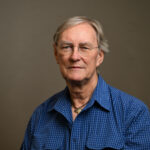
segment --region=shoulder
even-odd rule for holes
[[[110,102],[112,106],[117,106],[121,108],[123,109],[121,110],[128,110],[134,107],[135,107],[135,110],[142,109],[148,109],[146,105],[142,101],[135,97],[120,90],[114,87],[113,87],[105,82],[102,78],[103,77],[99,76],[99,82],[100,84],[99,89],[103,89],[101,90],[104,94],[105,91],[105,95],[109,96]]]
[[[49,112],[48,110],[52,108],[53,108],[53,107],[57,101],[62,95],[63,93],[64,95],[64,90],[62,91],[57,93],[52,96],[46,100],[41,104],[38,106],[37,107],[33,112],[30,118],[30,122],[29,120],[28,126],[30,126],[30,130],[32,135],[35,131],[37,129],[44,125],[49,118],[50,117],[50,113],[47,112]]]
[[[122,103],[122,105],[125,105],[127,107],[136,105],[136,107],[144,107],[148,108],[147,107],[144,103],[144,102],[137,98],[127,93],[120,90],[109,85],[109,89],[111,97],[113,102],[118,103]]]
[[[128,94],[124,92],[113,87],[109,86],[109,87],[111,98],[113,112],[117,118],[117,120],[121,120],[121,126],[123,130],[123,133],[126,138],[126,142],[125,149],[149,149],[150,147],[149,141],[150,135],[150,113],[148,107],[140,100],[135,97]],[[137,146],[138,144],[138,148]]]
[[[52,108],[60,97],[64,94],[64,90],[62,91],[61,91],[53,95],[38,106],[37,106],[33,112],[32,117],[31,115],[31,119],[33,122],[37,122],[36,121],[41,119],[42,117],[42,119],[46,117],[48,110]]]
[[[149,117],[150,119],[150,115],[148,107],[144,104],[144,102],[133,96],[122,91],[111,86],[109,86],[109,88],[112,104],[113,109],[119,113],[124,116],[124,120],[129,121],[129,122],[133,119],[135,119],[139,117],[141,115],[146,116],[144,117]]]

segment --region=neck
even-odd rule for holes
[[[67,84],[69,89],[70,95],[72,102],[75,107],[79,107],[84,104],[88,102],[90,99],[97,84],[98,78],[97,74],[94,78],[87,80],[85,80],[81,82],[70,81],[70,83],[68,80]]]

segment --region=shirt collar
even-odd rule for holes
[[[98,76],[98,80],[97,85],[94,91],[91,99],[93,102],[94,104],[95,100],[100,106],[101,107],[102,107],[108,111],[112,110],[109,108],[111,107],[110,96],[108,85],[102,78],[99,74]],[[54,109],[63,114],[66,116],[68,113],[68,111],[71,111],[71,104],[69,96],[69,91],[67,86],[63,91],[57,94],[50,99],[50,102],[47,109],[48,112],[54,110]]]
[[[57,94],[51,98],[50,97],[49,103],[47,108],[47,112],[53,111],[54,110],[60,113],[70,122],[72,121],[72,115],[71,108],[71,104],[69,96],[69,91],[67,86],[63,91]]]
[[[68,106],[66,105],[70,105],[69,95],[69,91],[67,86],[64,90],[58,93],[52,97],[50,98],[49,103],[47,109],[48,112],[53,110],[54,109],[62,108]]]
[[[93,93],[91,100],[95,101],[94,102],[96,101],[100,106],[109,111],[111,110],[110,94],[109,88],[108,85],[99,74],[98,76],[98,80],[97,85]]]

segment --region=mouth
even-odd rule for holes
[[[83,67],[77,66],[71,66],[69,67],[68,68],[68,69],[72,69],[76,70],[79,69],[83,69]]]

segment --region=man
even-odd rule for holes
[[[24,141],[21,150],[53,150],[57,149],[64,150],[73,150],[96,149],[100,150],[105,149],[142,150],[150,150],[150,114],[147,107],[139,100],[123,92],[108,85],[97,72],[97,68],[101,65],[104,59],[104,54],[108,52],[108,45],[105,39],[101,26],[98,21],[81,16],[77,16],[69,19],[62,24],[57,30],[54,36],[54,52],[57,64],[59,65],[61,73],[66,82],[67,87],[62,91],[51,97],[36,109],[31,118],[27,128]]]

